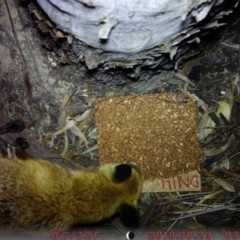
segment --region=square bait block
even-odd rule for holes
[[[143,179],[143,187],[142,192],[160,192],[183,191],[201,191],[201,182],[200,175],[198,171],[200,165],[199,158],[199,147],[197,125],[197,114],[195,101],[189,98],[183,103],[179,103],[174,101],[169,93],[159,93],[155,94],[120,96],[108,98],[98,98],[95,102],[95,113],[100,163],[123,163],[136,162],[141,168]],[[182,99],[179,95],[177,99]]]

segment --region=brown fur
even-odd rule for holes
[[[136,208],[141,189],[141,177],[137,168],[132,167],[132,174],[128,180],[121,183],[114,182],[113,177],[114,167],[118,164],[107,164],[100,167],[96,167],[69,172],[61,167],[46,161],[30,159],[24,161],[17,159],[0,158],[0,228],[15,230],[19,229],[30,230],[65,230],[76,224],[85,224],[97,222],[110,217],[117,212],[123,202]]]

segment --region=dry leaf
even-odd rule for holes
[[[194,94],[190,93],[190,92],[183,89],[178,89],[180,90],[185,94],[190,97],[195,101],[202,107],[205,112],[209,112],[208,106],[202,101],[204,100],[202,100]]]
[[[184,221],[184,224],[183,222],[182,227],[194,230],[202,229],[206,227],[205,226],[197,222],[193,221]]]
[[[174,204],[174,208],[175,207],[181,210],[185,210],[186,208],[186,206],[181,202],[177,202],[179,203]]]
[[[92,130],[88,135],[89,138],[92,139],[97,139],[96,130],[96,128],[92,129]]]
[[[84,128],[89,122],[90,121],[94,118],[94,116],[95,110],[93,109],[92,108],[91,112],[89,112],[88,116],[78,124],[78,128],[82,131]]]
[[[71,44],[72,44],[73,40],[73,36],[72,35],[68,35],[67,38],[68,43]]]
[[[65,35],[63,34],[64,33],[58,30],[55,34],[57,36],[55,37],[61,38],[65,38]]]
[[[76,117],[71,120],[68,120],[70,117],[67,118],[66,121],[67,122],[65,126],[61,129],[57,131],[56,132],[51,134],[51,136],[55,136],[60,134],[74,126],[77,123],[75,122],[82,121],[86,118],[87,118],[90,113],[92,109],[89,109],[87,110],[81,115]]]
[[[81,153],[82,155],[87,153],[91,153],[90,152],[95,150],[98,149],[98,145],[97,144],[93,146],[87,150]]]
[[[84,141],[86,147],[88,144],[88,142],[85,136],[82,132],[78,127],[74,125],[75,126],[70,127],[70,130],[77,136],[82,140]]]
[[[219,178],[215,178],[214,180],[217,184],[221,186],[226,190],[230,192],[235,192],[235,189],[232,184],[231,184],[227,181],[223,179]]]
[[[190,84],[196,88],[196,85],[187,77],[180,73],[176,73],[175,76],[180,79],[184,81],[185,81],[185,82]]]
[[[220,117],[220,113],[222,113],[227,120],[229,121],[231,113],[231,108],[229,104],[227,102],[223,101],[216,102],[220,105],[219,106],[218,109],[216,113],[218,117]],[[216,124],[215,124],[212,120],[210,125],[211,129],[209,129],[209,133],[212,133],[213,132],[213,128],[214,128]]]
[[[209,135],[210,131],[209,127],[210,127],[212,121],[213,120],[209,117],[208,112],[205,112],[200,121],[198,125],[199,133],[199,140],[201,141],[203,140]]]
[[[58,118],[58,124],[59,128],[63,128],[65,126],[66,122],[67,115],[66,110],[62,110],[62,112],[61,112],[59,117]],[[60,107],[61,109],[65,107],[66,106],[69,99],[69,98],[68,94],[65,94],[64,96]]]
[[[230,171],[223,167],[224,168],[220,168],[221,170],[222,171],[226,174],[232,177],[239,179],[240,178],[240,174],[235,172]],[[228,160],[227,162],[229,162]]]
[[[65,157],[67,153],[68,149],[68,144],[69,146],[68,141],[68,137],[66,132],[65,130],[64,143],[64,148],[62,153],[61,154],[62,157]]]
[[[34,14],[38,20],[43,20],[43,16],[41,15],[41,11],[40,13],[37,9],[35,9],[31,12],[33,13],[34,13]]]
[[[214,174],[210,173],[207,169],[203,168],[204,171],[206,175],[212,178],[215,182],[226,190],[230,192],[235,192],[235,190],[233,186],[227,181],[223,179],[219,178],[217,178]]]
[[[211,199],[215,197],[219,194],[223,192],[223,190],[219,190],[219,191],[209,194],[208,194],[201,198],[201,199],[196,205],[198,206],[207,200]]]
[[[221,112],[225,117],[228,121],[230,118],[231,112],[231,108],[229,104],[227,102],[223,101],[220,101],[216,103],[220,104],[219,105],[219,107],[217,111],[217,114],[219,117]]]
[[[227,143],[221,147],[216,149],[211,149],[207,150],[205,149],[203,150],[206,157],[207,156],[215,156],[220,154],[228,149],[233,141],[235,140],[235,137],[233,133],[228,139]]]
[[[80,122],[78,121],[82,121],[87,118],[90,113],[92,110],[90,107],[89,109],[88,109],[81,115],[75,118],[75,121]]]
[[[186,206],[181,202],[176,202],[178,203],[174,204],[174,208],[175,207],[181,210],[185,210],[186,208]],[[169,191],[169,196],[172,200],[177,201],[178,200],[177,196],[170,192]]]
[[[53,23],[49,20],[47,20],[45,21],[48,26],[52,28],[54,27]]]

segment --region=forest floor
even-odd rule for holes
[[[77,59],[69,60],[73,56],[55,52],[52,40],[41,37],[44,31],[40,26],[36,27],[36,22],[31,18],[27,8],[12,0],[0,2],[0,126],[5,124],[11,120],[23,120],[26,124],[26,129],[20,133],[12,133],[1,135],[0,140],[10,145],[19,136],[26,138],[30,145],[27,152],[35,158],[42,158],[69,168],[77,168],[81,166],[98,165],[97,139],[94,112],[89,112],[85,120],[75,124],[83,135],[72,132],[66,129],[66,124],[76,116],[83,115],[93,103],[96,97],[123,95],[136,91],[140,94],[151,84],[151,90],[143,93],[166,92],[174,85],[179,89],[186,87],[186,82],[191,83],[185,90],[191,93],[191,97],[195,99],[198,104],[198,122],[200,153],[200,169],[202,188],[201,192],[167,193],[156,193],[142,194],[139,206],[141,217],[141,228],[148,229],[162,229],[156,237],[155,232],[141,233],[137,230],[136,234],[143,234],[151,239],[161,239],[163,232],[178,228],[185,229],[185,234],[189,231],[197,231],[198,235],[201,229],[210,229],[208,234],[225,234],[230,227],[240,228],[240,200],[239,196],[240,186],[240,126],[240,27],[239,20],[234,21],[220,31],[218,35],[208,44],[200,54],[181,65],[177,71],[173,71],[163,74],[179,76],[174,81],[170,79],[162,85],[146,82],[134,82],[126,86],[107,86],[90,77],[86,79],[86,70],[82,66],[72,63]],[[126,229],[116,219],[107,226],[115,228],[117,232],[126,233]],[[83,143],[84,136],[88,142],[88,148]],[[233,235],[234,231],[230,230],[229,234]],[[37,14],[35,10],[35,19]]]

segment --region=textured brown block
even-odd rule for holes
[[[200,176],[198,173],[199,163],[199,146],[197,132],[196,107],[193,99],[188,99],[186,103],[177,103],[173,101],[169,93],[163,93],[159,94],[151,94],[139,96],[133,95],[108,98],[97,98],[95,104],[96,111],[95,115],[97,130],[100,163],[121,162],[136,162],[141,166],[144,181],[143,188],[143,192],[182,191],[197,191],[201,189]]]

